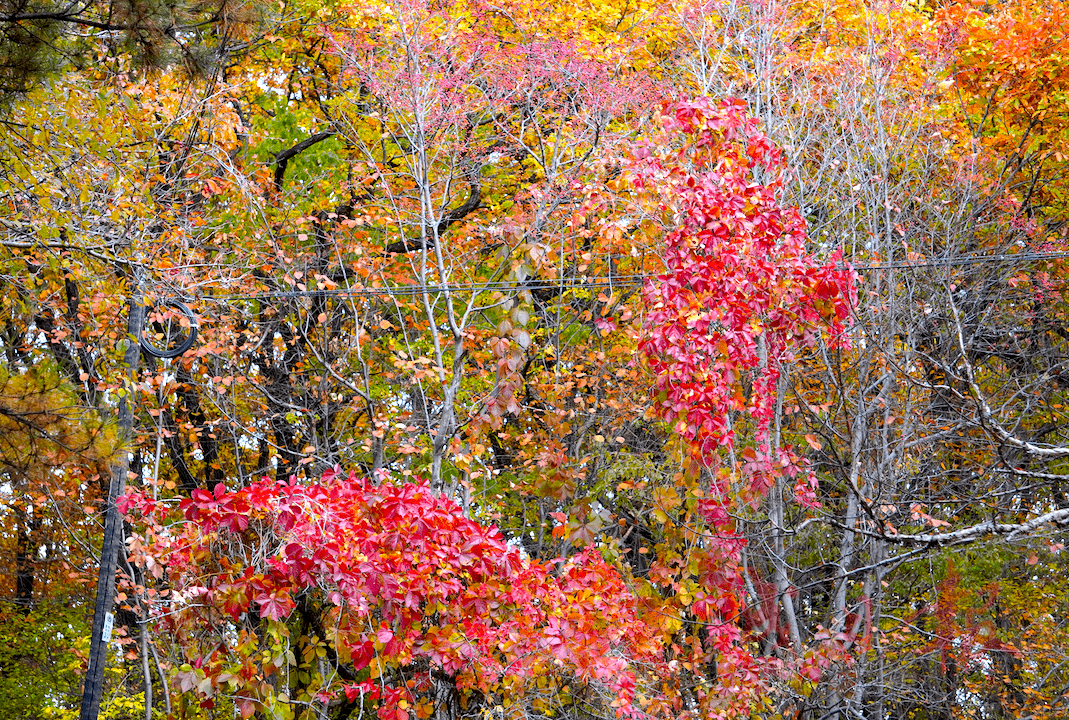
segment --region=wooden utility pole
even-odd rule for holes
[[[137,375],[140,356],[141,325],[144,312],[142,294],[136,279],[131,277],[133,285],[129,298],[126,345],[124,352],[124,364],[127,369],[127,381],[118,399],[118,436],[120,448],[111,468],[111,477],[105,511],[105,527],[101,556],[88,666],[80,710],[80,720],[97,720],[100,708],[107,652],[114,620],[113,610],[116,587],[116,573],[118,556],[123,542],[123,522],[116,505],[117,498],[123,494],[129,469],[129,455],[127,444],[132,437],[133,423],[132,394]]]

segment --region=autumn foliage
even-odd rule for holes
[[[328,672],[310,670],[297,699],[328,703],[338,700],[369,702],[382,719],[431,716],[442,702],[467,707],[474,697],[494,697],[499,705],[549,707],[540,690],[551,675],[590,689],[590,700],[632,715],[639,664],[656,663],[655,647],[620,574],[595,553],[586,552],[547,563],[533,561],[508,544],[498,530],[473,523],[451,502],[419,483],[396,484],[383,475],[374,479],[328,473],[319,484],[305,485],[264,480],[237,491],[197,491],[181,505],[186,522],[173,529],[160,526],[168,519],[164,509],[139,494],[126,499],[123,506],[154,530],[136,543],[136,560],[161,574],[164,565],[175,588],[165,600],[165,626],[184,640],[188,663],[175,679],[182,690],[196,690],[208,706],[216,693],[235,698],[242,717],[287,701],[277,683],[294,662],[282,647],[292,638],[286,620],[294,617],[314,638],[305,646],[336,665]],[[298,667],[317,667],[303,658]],[[227,626],[243,628],[237,635]]]
[[[935,3],[781,0],[562,3],[555,0],[288,0],[282,3],[12,5],[0,17],[0,568],[0,716],[73,718],[86,668],[106,511],[121,487],[116,600],[106,669],[103,717],[514,720],[525,718],[1059,718],[1065,713],[1067,465],[1067,86],[1069,67],[1064,2]],[[182,352],[145,351],[192,334],[198,339]]]
[[[651,335],[640,344],[663,395],[657,412],[692,445],[695,460],[717,478],[702,506],[707,520],[720,529],[730,524],[731,481],[747,486],[741,497],[760,500],[780,472],[798,473],[803,463],[774,437],[781,370],[822,331],[841,340],[854,297],[851,272],[837,250],[823,263],[806,249],[806,226],[797,208],[782,205],[785,168],[781,155],[738,99],[716,103],[703,99],[665,106],[659,145],[639,152],[638,182],[650,187],[676,228],[665,236],[664,259],[668,272],[648,282],[644,289]],[[814,502],[815,478],[806,470],[796,489],[802,502]]]

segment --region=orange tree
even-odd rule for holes
[[[31,368],[0,370],[0,469],[5,489],[0,506],[3,520],[0,541],[4,585],[0,593],[0,633],[4,638],[4,676],[0,683],[0,704],[15,717],[35,717],[53,698],[73,702],[79,695],[78,658],[70,654],[73,649],[85,651],[78,641],[89,632],[79,607],[85,596],[82,580],[92,577],[92,558],[80,549],[96,535],[92,506],[99,491],[98,477],[107,475],[107,461],[115,447],[114,435],[91,409],[80,407],[76,392],[63,380],[55,365],[43,360]]]

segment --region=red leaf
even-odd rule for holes
[[[273,620],[280,620],[286,618],[292,611],[295,607],[295,604],[285,591],[277,591],[268,595],[262,595],[255,600],[261,607],[260,613],[262,617]]]

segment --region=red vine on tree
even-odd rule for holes
[[[735,680],[717,677],[722,685],[754,686],[752,679],[778,663],[753,656],[743,643],[740,559],[745,540],[734,532],[734,515],[740,502],[756,505],[779,480],[791,480],[798,503],[815,505],[816,478],[806,461],[780,438],[778,419],[783,373],[800,348],[816,341],[822,332],[832,342],[841,342],[856,295],[853,273],[836,250],[822,262],[806,248],[806,225],[797,208],[782,206],[780,198],[787,173],[782,156],[740,101],[700,99],[663,105],[659,117],[661,131],[652,144],[636,153],[636,182],[653,196],[670,231],[664,241],[665,273],[645,285],[648,336],[640,343],[660,392],[655,409],[690,446],[689,471],[705,478],[696,508],[711,528],[703,576],[707,598],[693,609],[709,627],[709,640],[723,667],[731,667]],[[801,672],[811,675],[819,670],[807,666]]]

